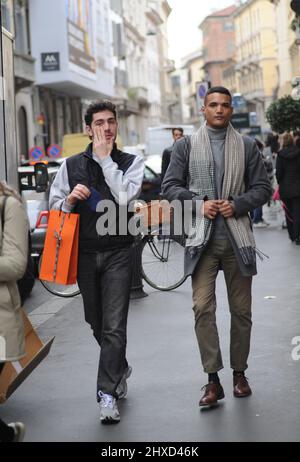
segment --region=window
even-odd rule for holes
[[[15,7],[15,29],[16,29],[15,33],[16,37],[15,42],[15,47],[16,51],[23,54],[27,54],[28,52],[27,36],[26,21],[25,12],[23,8],[18,4],[16,4]]]
[[[8,0],[1,0],[1,4],[2,20],[2,26],[7,30],[10,32],[13,32],[11,28],[12,24],[11,23],[10,9],[10,5]]]
[[[145,180],[151,181],[155,180],[157,176],[156,175],[149,167],[145,166],[144,177]]]
[[[224,23],[224,31],[229,32],[230,32],[234,31],[234,26],[233,22],[228,22],[228,21]]]
[[[18,112],[18,122],[19,144],[19,154],[20,160],[24,160],[28,159],[29,144],[28,141],[28,131],[27,116],[25,108],[21,106]]]
[[[122,0],[110,0],[110,3],[111,9],[120,15],[122,15],[123,11],[122,6]]]

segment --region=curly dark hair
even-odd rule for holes
[[[84,118],[85,122],[87,126],[91,126],[93,119],[93,114],[103,111],[107,110],[113,113],[115,118],[117,119],[117,112],[116,107],[111,101],[107,100],[97,100],[89,105],[86,111]]]

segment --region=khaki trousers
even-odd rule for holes
[[[231,318],[230,343],[230,365],[233,370],[244,371],[247,367],[247,360],[249,353],[252,321],[251,320],[251,293],[252,277],[244,277],[241,273],[230,240],[212,240],[204,252],[198,264],[192,277],[193,298],[195,319],[195,329],[201,356],[204,372],[213,373],[223,368],[218,332],[216,322],[216,305],[215,284],[220,265],[224,272]]]

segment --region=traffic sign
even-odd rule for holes
[[[62,148],[58,145],[57,144],[53,144],[49,146],[47,150],[48,157],[56,158],[60,156],[62,152]]]
[[[231,122],[234,128],[246,128],[250,127],[249,113],[236,113],[232,115]]]
[[[197,109],[198,113],[201,113],[202,107],[204,103],[204,99],[207,91],[208,89],[208,82],[204,81],[202,82],[196,82],[196,95]]]
[[[45,152],[43,148],[38,146],[34,146],[34,147],[30,149],[29,154],[30,157],[35,160],[38,160],[44,157],[45,157]]]

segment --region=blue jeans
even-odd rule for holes
[[[254,209],[253,214],[253,218],[252,216],[253,222],[253,223],[257,223],[256,224],[262,221],[263,219],[263,214],[262,207],[257,207],[259,208]]]

